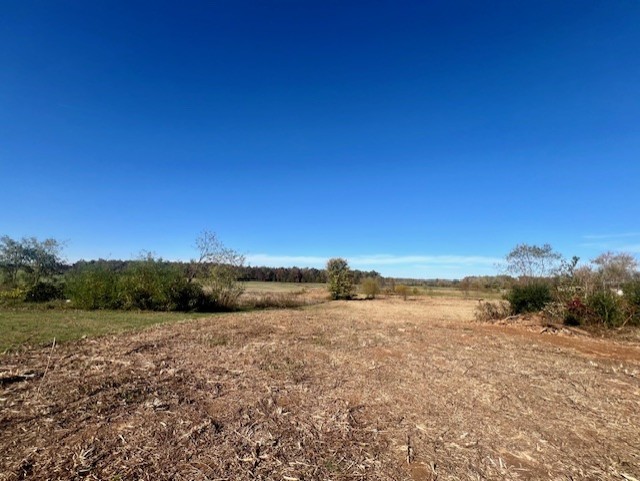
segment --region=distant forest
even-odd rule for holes
[[[274,282],[307,283],[327,283],[326,271],[324,269],[310,268],[287,267],[245,266],[241,266],[236,268],[238,272],[238,280],[245,282],[251,281]],[[66,268],[71,270],[81,268],[88,265],[100,265],[114,272],[120,272],[125,270],[129,264],[137,261],[123,260],[108,260],[100,259],[87,261],[83,260],[77,262]],[[368,271],[352,270],[355,282],[360,282],[363,278],[370,277],[375,277],[381,279],[383,278],[377,271]],[[165,261],[168,264],[187,269],[190,263]]]
[[[437,287],[456,287],[464,289],[481,290],[489,289],[493,290],[510,288],[514,280],[511,276],[470,276],[460,280],[456,279],[419,279],[384,277],[375,270],[370,271],[352,270],[354,282],[359,284],[364,278],[378,278],[383,286],[388,285],[402,284],[410,286]],[[313,283],[327,283],[327,277],[325,269],[292,267],[242,266],[237,268],[238,272],[238,280],[245,282],[253,281],[268,282]],[[100,259],[87,261],[81,260],[65,268],[71,270],[80,268],[84,266],[98,264],[115,272],[123,272],[130,263],[136,261],[124,260],[108,260]],[[190,264],[185,262],[174,262],[166,261],[166,263],[187,269]]]

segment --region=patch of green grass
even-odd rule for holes
[[[201,317],[209,317],[213,314],[139,311],[109,311],[105,310],[87,311],[68,309],[22,309],[18,308],[10,309],[0,309],[0,354],[24,346],[36,346],[52,342],[55,337],[56,343],[78,339],[85,336],[92,337],[142,329],[153,325]]]

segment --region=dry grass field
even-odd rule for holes
[[[631,481],[640,478],[640,345],[636,342],[543,330],[538,326],[506,326],[475,323],[472,314],[477,301],[439,297],[421,297],[403,301],[399,299],[322,303],[297,309],[242,312],[153,327],[144,331],[13,352],[0,357],[0,480],[38,479],[165,480],[346,480],[617,479]]]

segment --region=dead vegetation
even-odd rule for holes
[[[504,319],[510,316],[512,311],[510,305],[507,301],[492,301],[486,302],[482,299],[480,299],[475,311],[475,319],[482,322],[499,320]]]
[[[525,328],[472,322],[476,301],[428,297],[407,303],[399,299],[325,303],[300,309],[237,313],[158,327],[142,332],[23,351],[0,357],[0,410],[0,480],[36,479],[269,480],[622,479],[640,479],[640,349],[636,343],[533,331]]]
[[[328,294],[326,288],[324,287],[300,287],[282,291],[273,290],[267,291],[260,289],[253,289],[250,287],[241,295],[238,301],[239,308],[246,309],[295,308],[325,302],[328,300]]]

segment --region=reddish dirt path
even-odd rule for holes
[[[476,329],[499,333],[521,339],[527,342],[542,343],[565,349],[569,349],[596,359],[604,359],[613,361],[640,363],[640,345],[610,339],[600,339],[591,337],[542,332],[540,327],[531,328],[529,327],[482,325]]]

